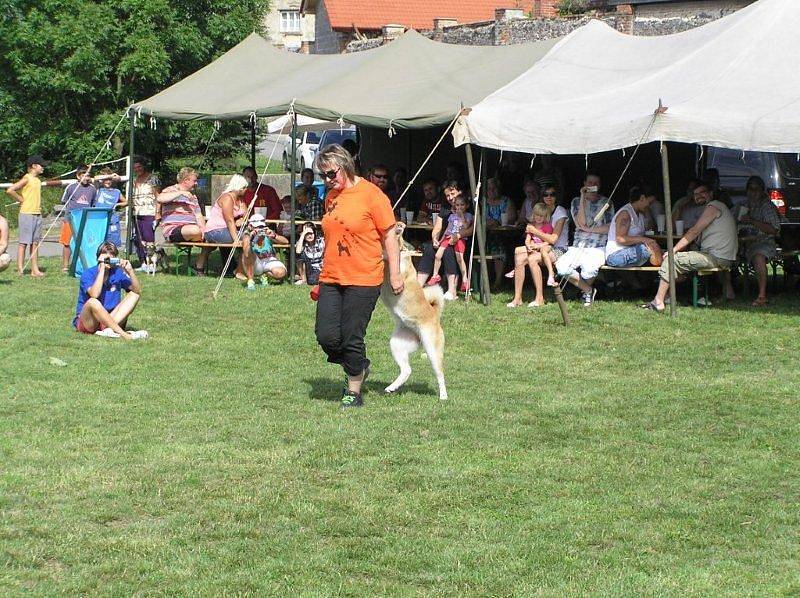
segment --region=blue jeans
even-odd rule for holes
[[[636,267],[641,266],[647,262],[651,256],[649,249],[643,244],[639,244],[626,247],[613,253],[606,258],[606,262],[609,266],[616,267]]]

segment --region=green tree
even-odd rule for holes
[[[129,104],[148,97],[178,81],[219,56],[254,31],[261,33],[269,0],[4,0],[0,9],[0,174],[6,178],[19,175],[26,155],[37,151],[56,161],[53,171],[92,159]],[[159,120],[158,129],[137,131],[137,145],[145,152],[151,153],[157,162],[168,157],[202,154],[212,130],[212,123],[167,123]],[[209,149],[211,159],[232,153],[245,139],[243,123],[227,123],[215,138],[221,140]],[[124,122],[113,145],[102,157],[115,157],[125,152],[129,127]]]

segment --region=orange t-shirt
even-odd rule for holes
[[[325,214],[322,220],[322,227],[325,239],[324,261],[320,278],[320,282],[350,286],[379,286],[383,281],[384,271],[382,239],[384,232],[397,223],[388,197],[376,186],[362,178],[354,187],[342,191],[330,190],[325,198]]]

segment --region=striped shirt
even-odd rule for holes
[[[168,203],[162,204],[162,214],[161,225],[164,236],[168,238],[174,230],[187,225],[193,225],[197,224],[196,214],[200,214],[200,208],[197,199],[192,197],[190,191],[185,194],[178,197]],[[163,190],[162,192],[171,192],[178,191],[178,186],[175,185]]]

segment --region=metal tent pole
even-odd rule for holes
[[[128,201],[127,214],[126,254],[126,258],[130,258],[133,240],[132,235],[134,226],[136,226],[133,210],[133,199],[132,194],[134,186],[134,176],[132,168],[134,155],[135,143],[135,116],[133,110],[131,110],[129,116],[130,131],[129,142],[129,153],[127,165],[127,170],[128,180],[126,184],[126,196]]]
[[[668,149],[666,143],[661,141],[661,150],[662,173],[664,193],[666,220],[667,224],[666,228],[667,232],[667,245],[669,264],[669,285],[670,307],[670,316],[677,315],[676,287],[675,280],[674,249],[674,244],[672,220],[671,216],[672,212]]]
[[[296,206],[296,161],[297,127],[297,115],[293,111],[292,115],[291,150],[291,186],[290,190],[291,202],[291,221],[290,236],[289,259],[289,279],[291,285],[294,281],[294,276],[296,271],[295,256],[296,230],[295,216]]]

